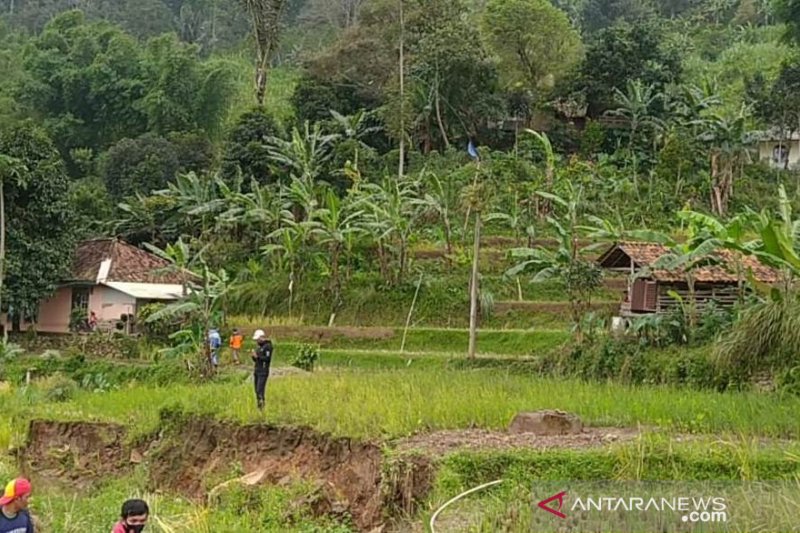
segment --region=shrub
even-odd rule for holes
[[[299,349],[297,355],[292,363],[293,366],[309,372],[313,371],[314,367],[320,356],[318,346],[304,344]]]
[[[138,311],[137,318],[138,331],[151,340],[166,343],[169,339],[170,335],[181,328],[180,322],[170,318],[161,318],[154,321],[149,321],[150,317],[161,311],[165,308],[165,304],[157,303],[153,303],[142,306]]]
[[[78,390],[78,385],[70,378],[60,373],[55,374],[43,379],[38,382],[39,386],[44,393],[46,400],[50,402],[65,402],[70,400]]]
[[[70,316],[69,327],[70,331],[75,332],[80,331],[87,325],[88,315],[86,310],[82,308],[76,308],[71,311]]]

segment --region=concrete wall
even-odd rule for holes
[[[106,286],[95,286],[92,296],[95,298],[90,301],[90,311],[95,311],[99,321],[118,321],[122,315],[129,314],[135,314],[136,310],[136,301],[133,297]]]
[[[72,299],[72,289],[69,287],[63,287],[58,289],[50,298],[42,302],[40,306],[38,320],[35,326],[37,331],[52,333],[68,333],[70,318]],[[26,330],[30,325],[23,323],[21,329]]]
[[[105,286],[95,286],[91,288],[87,313],[95,312],[99,322],[117,323],[123,314],[136,314],[136,301],[133,297]],[[39,315],[35,327],[37,331],[48,333],[69,333],[69,325],[72,302],[72,287],[61,287],[48,299],[42,302],[39,309]],[[26,330],[32,325],[24,322],[20,324],[22,332]],[[5,314],[0,317],[5,324]],[[11,330],[11,323],[6,325]]]
[[[781,144],[777,139],[773,141],[761,141],[759,144],[759,159],[768,163],[773,168],[784,169],[783,165],[774,161],[774,149]],[[794,140],[790,141],[786,140],[782,144],[788,151],[789,169],[795,169],[800,168],[800,140]]]

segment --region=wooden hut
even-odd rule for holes
[[[670,293],[676,293],[686,302],[689,298],[689,289],[686,273],[682,271],[657,270],[652,268],[658,259],[669,253],[668,248],[659,244],[636,242],[621,242],[615,244],[597,259],[599,266],[609,271],[627,274],[629,282],[626,293],[620,308],[620,316],[627,317],[648,314],[668,312],[679,303]],[[778,272],[758,262],[755,257],[747,256],[728,250],[718,250],[701,266],[692,270],[691,275],[694,281],[697,311],[701,314],[711,301],[724,308],[734,305],[739,298],[739,284],[750,277],[759,282],[770,284],[780,281]]]

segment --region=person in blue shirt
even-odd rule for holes
[[[0,533],[34,533],[34,529],[33,522],[30,515],[27,510],[28,504],[28,499],[31,492],[31,484],[27,479],[21,478],[10,481],[6,486],[4,493],[0,501]]]
[[[216,370],[219,364],[219,352],[221,348],[222,344],[222,339],[220,334],[217,328],[211,328],[209,334],[209,343],[211,358],[211,362],[215,370]]]

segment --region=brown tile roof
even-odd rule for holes
[[[163,270],[170,266],[169,262],[151,253],[115,239],[100,239],[85,241],[79,244],[74,256],[71,272],[73,281],[96,282],[102,261],[108,259],[112,260],[106,281],[115,282],[176,284],[182,283],[182,276],[178,273]]]
[[[764,283],[775,283],[779,281],[779,274],[776,270],[761,263],[753,256],[747,256],[735,251],[724,249],[720,249],[713,253],[708,259],[716,264],[698,267],[694,271],[694,279],[698,282],[707,282],[734,283],[738,281],[735,271],[735,262],[738,257],[741,262],[746,278],[750,272],[755,280]],[[637,267],[650,267],[661,257],[670,252],[666,246],[659,244],[639,242],[620,242],[607,251],[599,260],[600,264],[615,251],[619,250],[629,256]],[[677,271],[655,270],[651,272],[653,278],[662,281],[685,281],[684,273]]]

